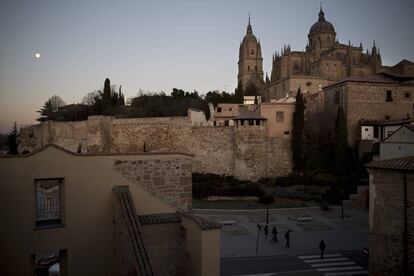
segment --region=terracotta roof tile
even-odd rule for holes
[[[179,212],[179,214],[194,221],[202,230],[219,229],[221,228],[221,224],[217,222],[209,220],[199,216],[197,216],[190,212]]]
[[[385,160],[377,161],[373,161],[366,165],[367,168],[376,169],[393,170],[410,171],[414,171],[414,156],[409,156],[411,157],[406,157],[402,158]]]
[[[138,216],[138,218],[142,225],[162,224],[173,223],[179,223],[181,222],[181,218],[178,214],[174,213],[162,213],[158,214],[142,215]]]

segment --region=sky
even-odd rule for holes
[[[55,94],[60,96],[67,104],[80,102],[86,94],[102,87],[107,76],[112,84],[121,85],[126,98],[135,96],[139,90],[154,92],[164,91],[168,94],[174,87],[189,91],[196,90],[202,94],[212,90],[234,92],[237,82],[238,47],[245,34],[249,12],[254,33],[261,42],[265,71],[270,73],[272,53],[289,43],[292,50],[304,50],[309,29],[317,19],[321,1],[325,14],[325,18],[333,24],[340,42],[356,45],[362,42],[364,49],[371,49],[374,39],[381,52],[383,65],[393,65],[404,59],[414,60],[414,36],[412,32],[414,25],[414,0],[408,0],[297,0],[184,0],[118,1],[96,0],[0,0],[0,132],[8,132],[16,120],[19,126],[36,123],[37,112],[48,98]],[[34,56],[40,52],[40,59]]]

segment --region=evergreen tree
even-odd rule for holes
[[[17,147],[18,146],[17,141],[18,131],[17,127],[17,123],[15,122],[13,127],[12,129],[7,136],[6,146],[8,150],[8,154],[15,155],[17,155],[18,154]]]
[[[250,80],[247,85],[244,92],[244,95],[249,96],[257,96],[258,94],[258,89],[256,85],[252,82]]]
[[[342,171],[348,171],[350,164],[349,160],[350,158],[350,152],[347,137],[347,130],[346,119],[344,111],[342,106],[339,106],[337,112],[335,123],[335,134],[334,147],[336,166]]]
[[[52,119],[52,114],[54,110],[54,109],[51,98],[48,100],[47,100],[41,110],[40,110],[36,112],[40,113],[40,117],[36,119],[38,120],[37,121],[43,122],[48,121]]]
[[[121,91],[121,86],[119,86],[119,94],[118,92],[119,105],[124,106],[125,106],[125,100],[124,96]]]
[[[303,147],[304,125],[304,114],[305,106],[303,97],[299,86],[296,97],[295,110],[293,117],[292,141],[292,156],[293,160],[294,170],[298,171],[301,167],[301,163],[303,152]]]
[[[235,103],[243,103],[243,97],[244,93],[241,81],[239,81],[238,84],[237,88],[235,90]]]
[[[102,102],[104,109],[112,105],[111,92],[111,88],[110,81],[107,77],[104,83],[104,87],[102,95]]]

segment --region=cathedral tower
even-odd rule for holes
[[[246,87],[251,81],[259,90],[264,83],[263,76],[264,78],[263,67],[263,61],[260,42],[258,42],[256,37],[253,34],[252,27],[250,23],[250,15],[249,20],[245,37],[240,45],[239,53],[238,72],[238,84],[240,84],[244,91]]]

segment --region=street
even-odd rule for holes
[[[353,251],[349,252],[343,252],[327,253],[324,259],[321,259],[318,253],[312,255],[294,256],[290,255],[284,256],[267,256],[257,257],[235,258],[224,258],[221,262],[221,275],[225,276],[256,275],[264,276],[271,275],[287,275],[291,276],[296,275],[319,276],[323,275],[328,276],[353,275],[368,275],[368,257],[361,251]]]

